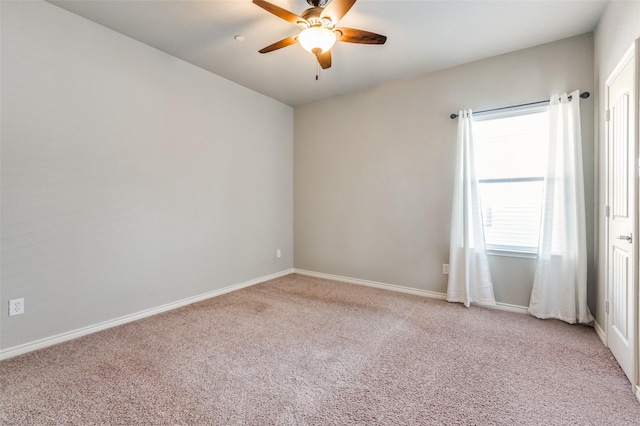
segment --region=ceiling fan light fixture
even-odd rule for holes
[[[336,34],[331,30],[325,27],[319,26],[313,26],[301,31],[298,37],[298,41],[303,48],[309,52],[317,55],[326,52],[332,48],[336,41]]]
[[[252,0],[253,3],[270,13],[288,22],[297,26],[300,30],[298,34],[287,37],[259,50],[261,54],[268,53],[297,43],[307,51],[315,55],[318,64],[324,69],[330,68],[332,61],[331,49],[337,41],[349,43],[376,45],[385,44],[387,37],[382,35],[359,29],[336,27],[338,23],[353,6],[356,0],[306,0],[312,7],[308,8],[299,15],[282,8],[266,0]]]

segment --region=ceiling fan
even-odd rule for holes
[[[306,0],[312,7],[302,12],[299,16],[280,7],[263,0],[253,0],[254,4],[283,19],[298,26],[301,31],[298,35],[291,36],[276,42],[260,50],[263,54],[298,43],[306,50],[315,55],[320,66],[324,69],[331,67],[331,49],[336,41],[363,44],[384,44],[387,38],[386,36],[362,30],[347,28],[337,28],[336,25],[353,6],[356,0]]]

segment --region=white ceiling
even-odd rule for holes
[[[247,0],[48,0],[49,2],[251,89],[293,106],[407,77],[419,75],[460,64],[581,34],[594,30],[608,0],[444,0],[359,0],[340,22],[339,26],[362,29],[388,36],[386,45],[362,45],[338,42],[332,50],[333,63],[331,68],[322,71],[319,80],[315,81],[316,63],[314,56],[295,45],[266,54],[257,53],[259,49],[300,31],[296,26],[271,14]],[[305,0],[269,0],[275,4],[299,15],[309,6]],[[233,38],[240,33],[246,40],[240,43]]]

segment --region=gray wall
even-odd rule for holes
[[[446,276],[442,274],[441,263],[448,263],[454,146],[458,122],[449,118],[450,113],[466,108],[480,110],[549,98],[554,92],[593,91],[593,35],[580,36],[459,66],[419,77],[395,82],[364,91],[308,104],[295,108],[294,189],[294,240],[296,268],[438,292],[446,292]],[[491,265],[498,301],[527,307],[533,278],[533,260],[492,256]],[[594,228],[593,99],[581,102],[582,114],[589,253],[589,300],[592,305],[595,299],[593,232]]]
[[[1,159],[1,253],[0,348],[9,348],[293,268],[293,109],[44,2],[1,2],[1,7],[2,94]],[[7,318],[8,299],[25,297],[26,314]],[[275,251],[282,248],[283,257],[276,260]]]
[[[597,300],[595,312],[596,321],[604,330],[606,314],[604,310],[604,302],[606,298],[605,264],[606,256],[605,228],[604,207],[606,203],[605,194],[606,178],[604,174],[605,166],[605,129],[604,122],[605,100],[605,82],[623,56],[636,39],[640,37],[640,2],[634,1],[610,1],[595,32],[595,69],[597,117],[596,125],[597,169],[602,172],[598,173],[597,186],[598,201],[597,214],[598,243],[597,264]]]

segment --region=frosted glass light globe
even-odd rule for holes
[[[334,32],[324,27],[318,26],[314,26],[306,29],[301,32],[298,37],[298,41],[303,48],[309,52],[315,54],[320,54],[330,50],[336,41],[336,36]]]

